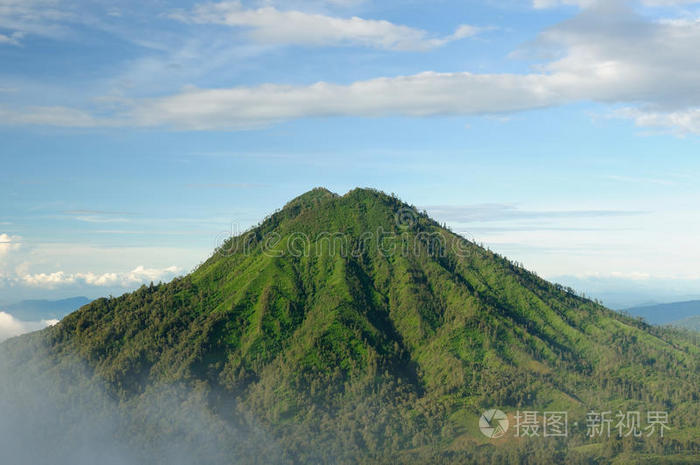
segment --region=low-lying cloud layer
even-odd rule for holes
[[[181,269],[176,266],[171,266],[163,269],[147,268],[143,266],[139,266],[128,272],[113,272],[98,274],[89,272],[85,273],[68,273],[61,271],[49,273],[23,274],[16,279],[26,286],[46,287],[51,288],[68,284],[82,283],[95,286],[112,286],[117,285],[126,286],[130,286],[150,281],[156,282],[174,277]]]
[[[0,342],[13,337],[45,328],[45,327],[55,325],[59,320],[43,320],[35,322],[31,322],[21,321],[15,318],[11,315],[0,310]]]
[[[20,245],[20,238],[16,236],[12,236],[5,233],[1,233],[0,236],[0,257],[4,256],[12,250],[18,249]]]
[[[38,338],[8,341],[0,346],[0,453],[3,465],[51,464],[56,465],[158,465],[230,465],[279,463],[279,451],[273,439],[241,415],[238,428],[223,420],[209,408],[206,393],[183,385],[155,387],[127,402],[117,402],[106,385],[80,360],[64,354],[57,360]]]

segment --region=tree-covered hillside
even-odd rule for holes
[[[696,334],[655,327],[619,314],[542,279],[514,263],[455,234],[393,196],[360,188],[341,196],[317,188],[297,198],[246,233],[228,240],[192,273],[166,284],[146,286],[120,297],[97,299],[43,332],[7,341],[1,348],[16,361],[8,364],[15,371],[39,356],[27,347],[31,342],[46,348],[45,372],[66,370],[65,360],[76,360],[86,368],[73,378],[74,386],[99,384],[130,418],[145,416],[136,406],[163,389],[184,388],[201,400],[217,420],[237,431],[264,430],[282,463],[697,463],[700,447],[700,349]],[[567,438],[513,438],[492,441],[479,432],[479,415],[493,407],[512,415],[518,410],[567,411],[572,425]],[[667,411],[671,427],[662,437],[587,438],[585,420],[589,411]],[[162,425],[139,429],[127,420],[119,433],[127,438],[162,436]],[[220,463],[254,461],[243,453]]]

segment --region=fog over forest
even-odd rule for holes
[[[240,429],[235,428],[212,413],[206,404],[206,392],[179,386],[161,386],[127,402],[114,398],[99,380],[91,379],[90,370],[74,358],[58,362],[47,354],[38,337],[32,337],[29,342],[24,338],[0,345],[0,462],[4,465],[130,465],[163,464],[183,465],[254,464],[276,464],[279,454],[273,440],[244,420]]]

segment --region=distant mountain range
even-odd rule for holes
[[[6,305],[0,309],[10,314],[18,320],[26,321],[59,320],[68,314],[91,302],[87,297],[80,296],[58,300],[27,300],[12,304]]]
[[[672,324],[678,326],[686,326],[692,323],[694,317],[700,317],[700,300],[668,303],[634,307],[624,311],[635,317],[641,317],[651,324],[660,325],[667,325]]]
[[[371,189],[357,189],[341,196],[324,189],[315,189],[293,200],[249,231],[226,241],[192,273],[165,284],[146,286],[124,296],[97,299],[46,330],[6,341],[0,347],[8,360],[0,377],[0,392],[21,392],[23,401],[0,395],[21,426],[0,427],[0,442],[18,443],[15,432],[27,430],[36,446],[17,459],[17,463],[42,463],[39,446],[48,449],[52,463],[69,463],[82,446],[83,431],[68,439],[82,421],[74,411],[88,404],[84,400],[103,389],[108,399],[87,410],[89,419],[114,418],[114,434],[127,442],[129,453],[141,455],[117,463],[288,464],[551,464],[664,463],[665,454],[673,454],[673,464],[696,464],[700,445],[700,345],[690,335],[670,328],[655,327],[606,308],[562,286],[549,283],[519,265],[450,231],[398,198]],[[586,437],[586,417],[592,411],[665,411],[673,423],[665,436]],[[516,411],[541,412],[557,412],[566,412],[570,421],[566,437],[515,437]],[[24,392],[45,376],[52,376],[36,402]],[[489,419],[498,418],[498,432],[509,435],[499,440]],[[171,436],[175,448],[153,449]],[[162,409],[144,401],[153,398],[167,401]],[[206,418],[212,428],[204,428],[195,418]],[[90,428],[91,439],[106,428]]]
[[[700,332],[700,315],[691,317],[676,321],[671,323],[671,325]]]

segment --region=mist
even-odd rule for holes
[[[16,318],[12,315],[6,312],[0,311],[0,343],[10,338],[30,332],[42,329],[48,326],[55,325],[59,321],[54,319],[49,320],[31,321],[23,321]]]
[[[227,412],[236,418],[236,422],[226,421],[212,411],[207,401],[209,393],[205,389],[182,384],[157,386],[132,399],[116,399],[109,390],[77,356],[52,357],[42,342],[38,333],[0,343],[0,462],[4,465],[134,465],[171,464],[176,465],[271,464],[282,463],[281,453],[274,440],[242,413]]]

